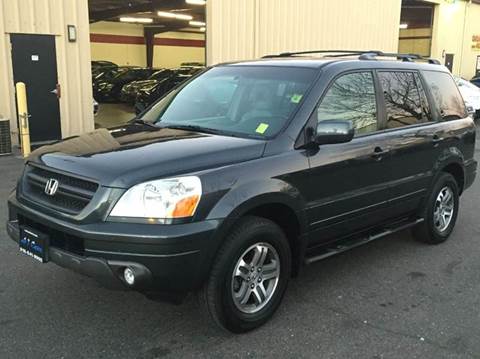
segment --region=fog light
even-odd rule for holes
[[[131,286],[133,285],[135,281],[135,277],[134,273],[132,269],[127,267],[128,268],[125,268],[123,275],[124,275],[124,279],[127,284]]]

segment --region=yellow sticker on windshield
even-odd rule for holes
[[[269,125],[264,123],[260,123],[257,128],[256,131],[257,133],[264,134],[267,129],[268,129]]]
[[[301,100],[303,96],[304,95],[298,94],[293,94],[291,98],[291,102],[294,103],[299,103]]]

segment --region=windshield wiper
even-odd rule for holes
[[[129,122],[132,123],[139,124],[151,127],[157,129],[159,129],[159,127],[154,124],[143,120],[138,118],[135,118]]]
[[[176,124],[173,124],[169,125],[161,126],[161,128],[176,129],[184,130],[188,130],[197,132],[201,132],[215,134],[225,134],[224,131],[223,131],[216,129],[195,125],[186,125]]]

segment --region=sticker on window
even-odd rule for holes
[[[298,104],[301,100],[303,96],[302,94],[293,94],[291,98],[291,102],[294,103]]]
[[[267,129],[268,129],[269,125],[264,123],[260,123],[257,128],[255,133],[264,134]]]

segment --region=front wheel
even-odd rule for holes
[[[291,274],[291,252],[287,238],[279,226],[267,219],[256,217],[245,217],[239,221],[225,241],[217,256],[207,284],[201,294],[205,305],[214,321],[223,328],[235,333],[245,332],[257,328],[266,322],[274,313],[280,304]]]
[[[423,242],[431,244],[438,244],[446,241],[452,232],[456,222],[459,208],[459,190],[458,185],[454,177],[448,173],[442,173],[437,180],[427,200],[424,215],[425,221],[413,229],[413,234],[416,239]]]

